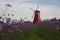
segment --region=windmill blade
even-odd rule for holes
[[[34,9],[30,8],[32,11],[36,11]]]
[[[33,14],[31,18],[33,18],[35,14]]]
[[[37,5],[36,10],[39,8],[39,5]]]

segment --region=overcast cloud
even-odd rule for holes
[[[40,15],[41,13],[41,19],[44,20],[42,19],[47,19],[56,18],[54,17],[59,18],[60,18],[60,0],[0,0],[0,14],[2,14],[5,10],[6,9],[5,4],[11,4],[13,6],[7,10],[6,14],[10,13],[11,14],[15,14],[14,18],[20,19],[21,18],[26,18],[27,16],[27,20],[31,20],[30,21],[34,19],[30,17],[34,16],[33,15],[34,11],[33,11],[29,8],[33,8],[35,10],[37,5],[39,4],[39,10],[41,11]]]

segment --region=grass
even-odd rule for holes
[[[58,22],[54,21],[54,22],[49,22],[48,20],[47,22],[42,22],[41,24],[37,24],[37,26],[33,27],[32,26],[30,27],[29,25],[32,24],[31,23],[28,25],[28,23],[22,23],[24,24],[23,26],[22,25],[18,23],[18,25],[17,24],[15,25],[15,24],[12,24],[13,26],[10,27],[5,27],[6,25],[5,24],[4,25],[2,24],[3,25],[3,30],[2,31],[0,31],[0,40],[60,40],[60,28],[58,30],[57,27],[60,27],[60,24],[56,24],[59,23],[59,21],[57,21]],[[14,29],[13,30],[15,30],[15,31],[12,32],[8,32],[8,30],[12,29],[12,28],[15,28],[14,26],[18,27],[18,28],[15,29],[19,29],[22,30],[22,32],[21,31],[17,31]],[[18,26],[19,25],[19,27]],[[55,22],[56,22],[56,23]],[[24,25],[25,25],[25,26]],[[27,25],[28,25],[28,26]]]
[[[60,40],[60,30],[56,31],[52,30],[50,30],[44,27],[39,27],[41,28],[37,28],[33,30],[30,32],[30,29],[28,29],[22,32],[19,32],[15,31],[17,32],[13,32],[9,33],[11,32],[7,32],[5,31],[4,33],[4,31],[0,33],[0,40],[9,40],[7,39],[12,40]],[[3,36],[1,35],[4,34]]]

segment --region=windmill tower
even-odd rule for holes
[[[36,10],[34,10],[31,8],[34,12],[34,16],[33,23],[36,24],[40,21],[41,21],[40,15],[40,11],[38,10],[39,6],[39,4],[36,8]]]

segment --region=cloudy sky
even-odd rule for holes
[[[4,5],[9,4],[13,6],[11,7],[7,10],[5,14],[9,14],[7,13],[12,14],[14,14],[14,17],[13,18],[19,19],[21,18],[25,19],[23,18],[28,18],[24,20],[28,20],[32,21],[33,20],[32,16],[33,16],[34,11],[33,11],[29,8],[33,8],[35,10],[37,6],[38,5],[39,5],[39,9],[37,9],[41,11],[40,16],[41,14],[41,18],[42,20],[54,18],[56,17],[57,19],[60,18],[60,0],[0,0],[0,15],[2,15],[6,9],[6,6]]]

